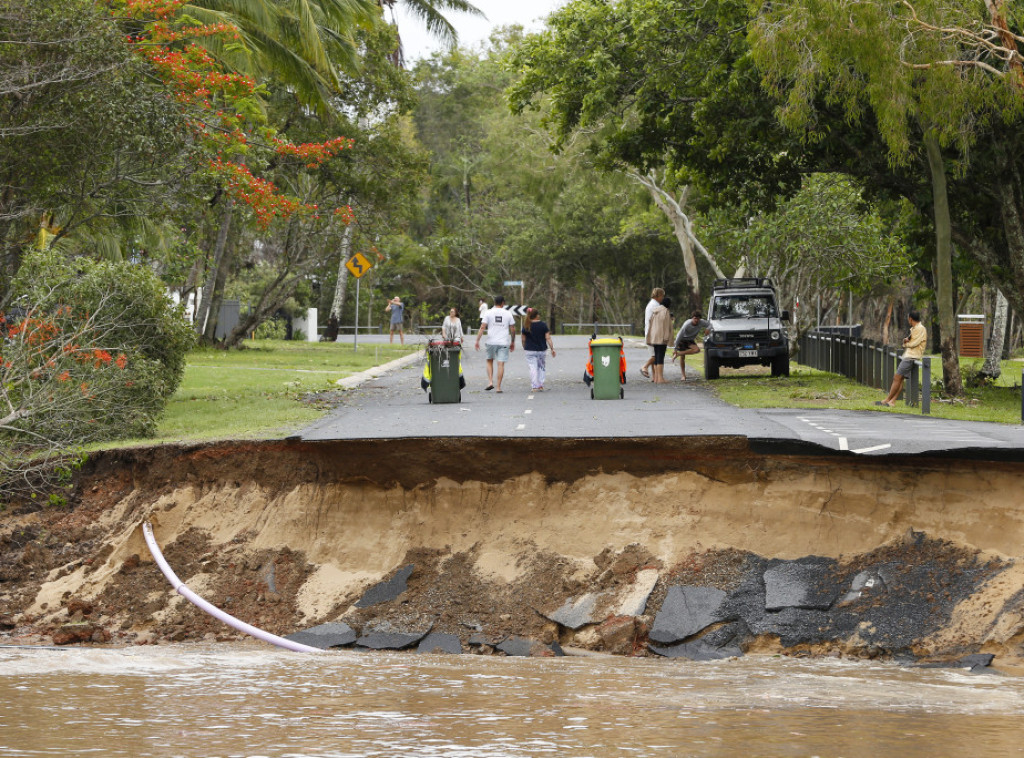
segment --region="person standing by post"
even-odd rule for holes
[[[921,323],[920,311],[912,310],[908,313],[908,320],[910,327],[910,333],[908,337],[903,339],[902,343],[905,349],[893,379],[889,393],[884,401],[876,401],[876,405],[894,407],[898,398],[902,391],[905,380],[915,368],[915,362],[923,357],[927,338],[927,331]]]
[[[546,352],[550,347],[552,358],[556,355],[552,340],[550,329],[546,323],[540,320],[540,314],[536,309],[528,308],[526,320],[522,330],[522,344],[530,372],[531,382],[531,389],[538,391],[545,391],[544,383],[546,376]]]
[[[654,351],[648,339],[647,340],[652,315],[656,308],[660,305],[664,298],[665,293],[663,288],[658,287],[653,289],[650,301],[645,308],[644,327],[644,333],[645,341],[648,345],[649,358],[640,369],[640,373],[646,378],[650,380],[651,376],[648,369],[654,364]]]
[[[653,348],[653,362],[652,367],[653,379],[654,383],[666,383],[664,376],[664,362],[668,345],[672,338],[672,319],[670,311],[671,300],[663,297],[657,308],[652,313],[647,335],[647,344]]]
[[[390,337],[389,342],[393,344],[393,339],[396,329],[399,331],[401,345],[404,345],[404,326],[403,322],[404,316],[404,305],[398,295],[389,300],[385,310],[386,313],[390,313]]]
[[[672,359],[674,361],[679,356],[683,382],[686,381],[685,356],[699,353],[700,350],[696,342],[696,338],[700,331],[710,329],[711,323],[703,318],[699,311],[694,311],[690,319],[686,320],[676,334]]]
[[[501,387],[505,366],[510,354],[515,348],[514,338],[515,332],[514,318],[511,313],[503,308],[505,298],[500,295],[494,298],[494,306],[485,312],[476,340],[475,349],[479,351],[481,338],[486,330],[487,334],[486,345],[486,365],[488,384],[485,390],[494,390],[498,393],[502,392]],[[494,363],[498,364],[495,372]]]

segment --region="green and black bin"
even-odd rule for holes
[[[590,356],[586,377],[590,379],[592,399],[620,399],[624,397],[625,369],[625,359],[622,338],[597,338],[589,340]]]
[[[428,394],[428,402],[436,404],[461,402],[461,390],[465,385],[461,362],[461,342],[438,339],[431,339],[427,346],[427,354],[421,386]]]

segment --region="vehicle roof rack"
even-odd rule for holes
[[[773,281],[769,278],[723,278],[714,280],[713,289],[761,288],[765,288],[774,289]]]

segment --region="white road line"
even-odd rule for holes
[[[893,447],[888,443],[869,447],[857,449],[851,451],[857,454],[863,454],[877,451]]]
[[[532,409],[528,409],[524,411],[524,414],[529,415],[527,414],[532,414]]]
[[[524,430],[525,428],[525,424],[519,424],[516,429],[517,431]]]
[[[848,442],[846,437],[839,437],[838,441],[839,445],[839,450],[843,451],[847,451],[849,449]]]
[[[535,396],[533,395],[529,395],[527,399],[533,401]]]

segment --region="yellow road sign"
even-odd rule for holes
[[[365,256],[357,252],[346,262],[346,266],[354,277],[359,278],[371,269],[373,265]]]

